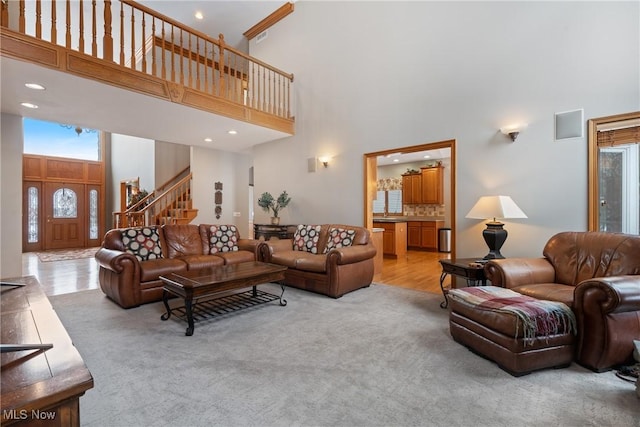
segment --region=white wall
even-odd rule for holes
[[[124,180],[134,179],[139,177],[140,181],[140,189],[144,189],[150,192],[154,190],[156,185],[155,176],[155,141],[147,139],[124,135],[111,134],[111,183],[113,190],[113,207],[116,211],[120,211],[120,182]]]
[[[176,144],[160,141],[156,141],[155,146],[155,187],[161,186],[190,165],[190,147],[186,145]]]
[[[252,165],[250,156],[246,155],[193,146],[191,150],[191,170],[193,174],[193,207],[199,210],[197,216],[191,223],[196,224],[233,224],[237,226],[243,239],[249,236],[249,208],[248,204],[249,178],[249,169]],[[218,220],[215,215],[214,184],[220,181],[223,185],[222,194],[222,211],[221,216]],[[238,212],[241,216],[233,216],[234,212]]]
[[[638,2],[340,2],[297,1],[295,12],[269,29],[269,38],[250,44],[250,54],[295,75],[296,136],[254,147],[255,192],[288,190],[293,202],[283,213],[283,221],[303,223],[343,222],[362,225],[364,182],[362,157],[364,153],[451,139],[457,140],[457,256],[476,256],[487,251],[481,236],[484,223],[464,217],[480,195],[509,194],[530,218],[505,222],[510,235],[502,251],[507,256],[539,256],[546,240],[558,231],[587,229],[587,137],[560,142],[554,142],[554,113],[583,108],[587,119],[638,110],[640,105],[639,58],[640,7]],[[527,122],[528,126],[514,144],[497,130],[514,122]],[[329,168],[307,173],[307,157],[333,155]]]
[[[1,166],[0,175],[1,180],[0,187],[0,277],[5,278],[22,276],[22,166],[23,144],[23,126],[22,117],[3,113],[0,120],[0,162]]]

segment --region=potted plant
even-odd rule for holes
[[[275,225],[279,225],[279,217],[278,215],[279,211],[287,206],[291,200],[285,189],[276,199],[268,192],[264,192],[258,200],[257,202],[260,207],[266,212],[272,211],[273,215],[271,218],[271,223]]]

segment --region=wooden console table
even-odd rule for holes
[[[265,240],[269,240],[272,236],[281,239],[293,238],[298,225],[283,225],[261,224],[254,224],[254,238],[258,239],[262,236]]]
[[[2,344],[52,344],[52,348],[45,350],[27,350],[1,353],[1,425],[80,426],[79,398],[94,385],[92,376],[41,288],[36,278],[31,276],[21,278],[2,279],[3,283],[20,283],[22,287],[2,286],[0,302],[1,340]]]

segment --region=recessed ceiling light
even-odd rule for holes
[[[202,12],[201,11],[197,11],[195,14],[195,18],[199,20],[202,20],[204,17]]]
[[[37,109],[38,107],[38,106],[34,104],[26,102],[24,102],[20,104],[26,108]]]
[[[399,162],[399,159],[394,159],[393,162]]]
[[[423,159],[424,158],[426,159],[431,157],[430,156],[430,155],[424,155]]]
[[[24,85],[28,88],[36,90],[45,90],[45,87],[39,84],[35,83],[27,83]]]
[[[237,133],[238,132],[234,130],[230,130],[229,129],[228,134],[232,135],[236,135]]]
[[[207,142],[211,142],[213,141],[212,138],[205,138],[204,141]]]

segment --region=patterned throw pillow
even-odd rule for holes
[[[235,225],[211,225],[209,232],[209,241],[210,253],[213,254],[219,252],[227,252],[238,251],[238,231]]]
[[[356,231],[351,229],[350,230],[341,228],[331,228],[329,232],[328,239],[324,252],[325,253],[329,252],[331,249],[335,249],[343,247],[348,247],[352,245]]]
[[[317,254],[318,252],[317,246],[319,238],[321,227],[320,225],[298,225],[297,229],[294,235],[294,250],[300,251],[304,251],[309,252],[313,254]]]
[[[145,227],[141,228],[133,228],[122,231],[122,239],[126,252],[133,254],[139,261],[143,261],[163,258],[163,255],[158,232],[155,227]]]

